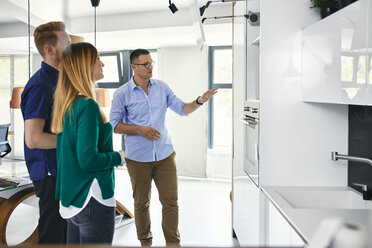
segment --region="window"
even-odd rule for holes
[[[11,144],[12,150],[11,154],[12,158],[23,158],[23,139],[24,135],[23,118],[20,109],[9,110],[9,104],[11,97],[12,88],[16,86],[23,86],[27,83],[28,79],[28,57],[24,55],[9,55],[5,56],[0,56],[0,103],[3,108],[0,108],[0,114],[2,117],[1,124],[11,123],[10,130],[14,131],[14,134],[8,137]]]
[[[10,123],[10,116],[9,107],[8,109],[10,99],[11,77],[11,57],[9,56],[3,56],[5,57],[0,57],[0,99],[1,106],[8,106],[5,108],[1,108],[0,111],[0,115],[2,116],[2,120],[0,124]]]
[[[0,88],[3,89],[8,89],[10,88],[11,80],[11,61],[10,56],[3,56],[5,57],[0,57]]]
[[[15,57],[14,58],[14,86],[25,86],[28,81],[29,77],[28,68],[28,58],[25,56],[17,56]]]
[[[230,45],[225,47],[210,47],[209,64],[209,88],[219,88],[219,92],[213,96],[209,105],[209,148],[231,152],[232,142],[232,49]]]
[[[99,88],[117,88],[124,84],[123,79],[121,64],[121,57],[119,52],[114,52],[112,53],[100,53],[100,59],[103,63],[104,65],[103,70],[104,74],[104,78],[98,81],[97,81]]]

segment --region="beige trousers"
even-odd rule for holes
[[[142,246],[151,246],[152,242],[151,223],[149,210],[151,194],[151,184],[153,179],[154,181],[159,193],[159,199],[162,205],[162,227],[167,246],[180,246],[180,235],[178,229],[178,199],[177,176],[175,157],[175,151],[170,156],[163,160],[152,162],[138,162],[126,158],[127,167],[131,180],[133,192],[135,215],[135,222],[137,230],[137,234]]]

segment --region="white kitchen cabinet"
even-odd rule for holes
[[[288,222],[272,203],[269,200],[267,205],[266,203],[266,235],[266,240],[265,245],[271,247],[271,246],[278,247],[303,247],[304,243],[300,236],[297,233],[290,225]]]
[[[300,247],[304,246],[304,242],[302,239],[274,205],[268,200],[266,195],[260,191],[249,177],[245,173],[242,167],[235,166],[233,170],[233,229],[237,237],[240,246],[245,246],[249,247],[256,246],[279,247]]]
[[[328,17],[304,29],[302,35],[302,96],[304,101],[343,104],[372,105],[372,66],[371,62],[372,40],[372,1],[368,0],[359,0]]]
[[[240,246],[259,246],[259,200],[260,194],[259,190],[255,184],[247,175],[239,164],[234,163],[233,174],[233,228],[238,240]]]
[[[238,120],[243,117],[244,101],[248,98],[259,99],[259,49],[257,37],[259,36],[259,26],[251,26],[244,17],[233,18],[233,91],[234,98],[233,102],[234,120],[233,186],[232,219],[232,225],[240,246],[256,247],[262,245],[259,243],[260,227],[259,221],[260,215],[260,190],[244,171],[243,166],[244,161],[243,157],[244,151],[244,136],[243,136],[245,124]],[[255,12],[259,12],[259,0],[252,0],[248,1],[239,1],[234,4],[234,16],[242,16],[250,11]],[[251,44],[254,40],[256,44]]]

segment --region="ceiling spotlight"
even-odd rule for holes
[[[98,7],[100,2],[100,0],[91,0],[92,7]]]
[[[199,8],[200,10],[200,16],[204,16],[203,15],[205,11],[209,6],[212,2],[213,1],[208,1],[206,4]]]
[[[173,14],[178,11],[178,9],[173,2],[172,4],[171,1],[172,0],[169,0],[169,8],[172,12]]]

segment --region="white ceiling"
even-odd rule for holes
[[[5,13],[2,13],[1,11],[0,16],[0,24],[13,23],[19,21],[14,17],[10,16]]]
[[[97,15],[102,15],[124,13],[131,13],[144,12],[165,10],[168,9],[169,1],[167,0],[101,0],[99,5],[97,8]],[[79,17],[92,15],[93,9],[90,0],[68,0],[68,12],[70,17]],[[179,10],[189,8],[190,2],[189,0],[172,0],[172,4],[173,2]],[[198,2],[201,6],[209,0],[199,0]]]
[[[96,47],[101,51],[112,51],[126,49],[135,49],[139,47],[150,49],[154,49],[158,48],[167,47],[196,46],[197,44],[194,34],[193,26],[183,26],[181,27],[174,27],[158,28],[135,30],[127,30],[111,32],[103,32],[97,33],[97,43]],[[228,23],[205,26],[204,30],[206,38],[206,45],[211,46],[216,46],[231,45],[232,41],[232,25]],[[79,34],[84,37],[86,41],[94,44],[94,38],[92,33]]]
[[[196,45],[195,32],[193,28],[193,20],[190,15],[190,6],[198,8],[207,2],[207,0],[172,0],[179,10],[173,15],[168,8],[169,0],[101,0],[97,12],[97,48],[101,50],[131,49],[136,47],[153,48],[183,46],[191,46]],[[94,9],[91,5],[90,0],[31,0],[31,25],[35,27],[48,21],[57,20],[65,21],[69,30],[72,34],[84,36],[86,41],[94,43],[93,36],[93,21]],[[0,54],[9,53],[23,53],[27,51],[27,33],[23,23],[27,22],[27,0],[0,0]],[[226,20],[209,20],[203,25],[206,35],[207,45],[231,45],[231,19]],[[231,14],[231,3],[212,3],[203,16],[221,16]]]
[[[30,8],[32,12],[40,17],[55,18],[60,18],[60,16],[64,16],[64,18],[76,18],[90,16],[94,15],[94,9],[91,4],[91,0],[30,0]],[[100,0],[100,4],[97,8],[97,16],[136,13],[160,11],[164,10],[171,11],[168,9],[169,1],[167,0]],[[0,0],[0,24],[17,20],[23,19],[27,17],[27,13],[20,11],[21,9],[27,11],[27,0]],[[209,0],[171,0],[171,2],[175,4],[179,10],[184,10],[190,8],[190,5],[197,1],[198,8],[202,6]],[[228,6],[228,3],[214,2],[209,6]],[[15,8],[19,8],[18,12]],[[17,15],[12,17],[12,15]]]

